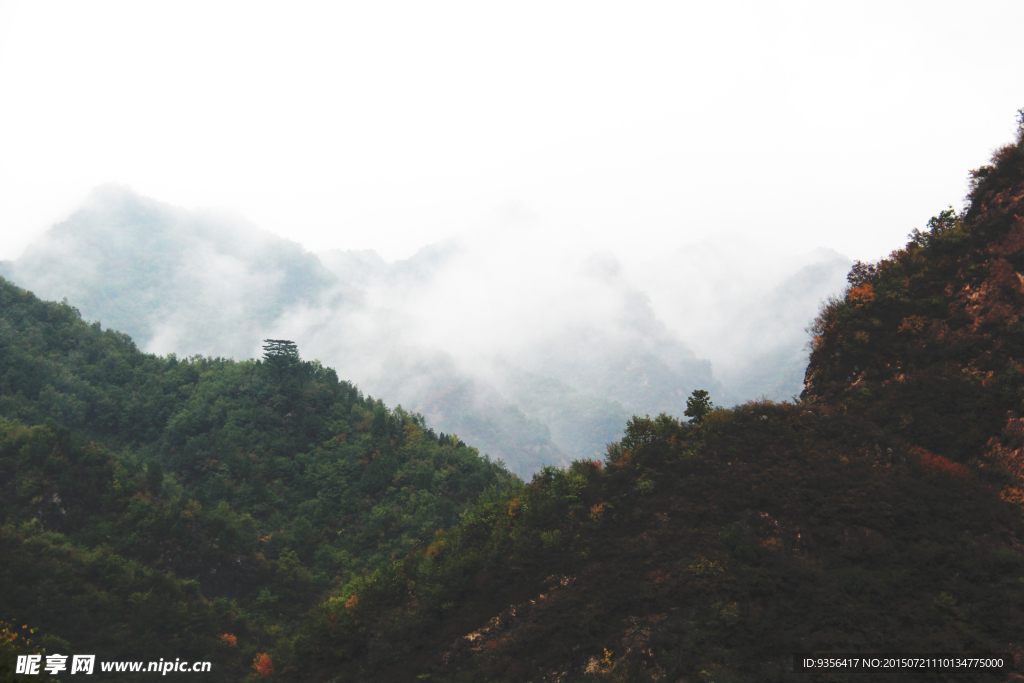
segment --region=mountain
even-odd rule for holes
[[[196,356],[186,359],[142,353],[127,335],[84,322],[69,304],[46,302],[0,279],[0,557],[0,623],[39,629],[37,644],[54,652],[95,652],[108,659],[157,659],[170,655],[215,662],[222,681],[243,679],[250,662],[336,584],[343,585],[429,542],[439,530],[451,525],[483,491],[509,485],[516,477],[457,438],[429,429],[421,417],[366,396],[318,362],[301,360],[294,345],[280,340],[269,344],[262,360],[238,361]],[[0,642],[0,667],[8,659],[7,640]]]
[[[437,429],[457,434],[527,478],[546,464],[566,465],[575,458],[599,458],[631,414],[682,413],[687,395],[698,387],[710,390],[719,402],[731,404],[760,396],[783,400],[799,392],[807,354],[805,329],[821,299],[840,288],[850,261],[828,249],[770,261],[759,250],[735,244],[699,244],[653,256],[651,263],[625,264],[613,254],[554,246],[544,223],[524,207],[499,212],[493,220],[457,237],[424,247],[409,258],[387,263],[372,251],[329,250],[315,255],[224,212],[184,210],[143,197],[122,186],[108,185],[94,191],[79,210],[45,234],[15,261],[0,263],[0,275],[48,300],[66,299],[89,319],[126,333],[145,351],[242,359],[258,356],[262,338],[288,338],[368,392],[427,417]]]
[[[138,195],[123,186],[107,185],[96,189],[70,218],[49,230],[16,261],[5,263],[1,274],[13,282],[22,283],[45,300],[68,299],[90,318],[129,335],[143,348],[186,355],[200,354],[245,359],[259,354],[260,334],[290,306],[315,305],[336,279],[317,259],[297,244],[279,238],[233,216],[181,210]]]
[[[804,253],[781,256],[724,235],[719,240],[695,243],[659,256],[646,264],[637,284],[652,296],[652,304],[661,314],[667,326],[699,356],[710,361],[723,392],[715,395],[721,404],[730,405],[754,399],[789,400],[801,393],[808,355],[806,326],[814,319],[823,301],[843,290],[852,260],[832,250],[821,248]],[[685,287],[675,281],[685,276]]]
[[[606,255],[585,259],[581,272],[570,280],[579,291],[570,296],[556,289],[566,275],[547,270],[534,277],[541,281],[521,289],[521,273],[543,270],[532,263],[532,252],[516,253],[513,247],[488,252],[452,245],[422,251],[407,261],[397,262],[369,278],[371,297],[379,301],[380,315],[388,318],[376,328],[389,330],[386,341],[379,343],[337,336],[334,323],[305,323],[308,333],[299,335],[318,357],[349,359],[371,355],[384,356],[371,384],[381,394],[391,396],[493,454],[500,454],[520,476],[528,476],[546,464],[566,465],[574,458],[602,458],[606,444],[617,437],[626,418],[635,413],[683,412],[687,395],[700,385],[719,391],[709,363],[700,359],[660,322],[645,294],[631,287],[618,272],[618,262]],[[442,313],[449,307],[467,312],[466,320],[453,320]],[[503,300],[495,304],[479,293],[460,294],[475,287]],[[341,361],[349,374],[357,371],[351,361]]]
[[[825,302],[816,321],[804,393],[794,402],[753,401],[733,408],[714,407],[700,389],[680,397],[679,384],[707,368],[656,315],[642,292],[621,280],[614,260],[602,257],[584,264],[599,296],[551,303],[553,329],[576,331],[574,350],[601,360],[608,372],[594,373],[571,352],[528,345],[514,360],[489,358],[471,376],[443,350],[420,372],[421,354],[397,358],[416,378],[447,377],[438,410],[484,400],[515,395],[519,419],[554,425],[577,417],[598,442],[620,410],[650,401],[674,401],[686,418],[633,415],[603,457],[541,468],[526,483],[455,436],[433,431],[422,416],[371,398],[281,337],[267,341],[260,361],[146,354],[126,335],[85,321],[69,303],[50,303],[0,280],[0,674],[8,677],[19,653],[94,652],[104,661],[185,658],[211,662],[218,680],[349,681],[584,681],[593,679],[675,681],[932,680],[1022,680],[1003,668],[797,671],[794,655],[971,655],[1024,665],[1024,507],[1020,312],[1024,296],[1024,112],[1018,138],[973,175],[968,209],[940,212],[908,244],[877,264],[854,263],[843,295]],[[398,297],[413,297],[435,279],[464,290],[466,280],[430,266],[462,255],[446,248],[410,263],[420,281]],[[356,254],[362,277],[390,277],[372,257]],[[466,331],[457,318],[427,316],[442,330]],[[598,306],[604,318],[572,317],[572,307]],[[447,417],[473,428],[482,414],[457,412]],[[284,310],[281,322],[313,302]],[[311,340],[328,343],[327,325]]]
[[[293,336],[316,350],[317,333],[325,329],[337,366],[379,395],[383,392],[440,419],[440,428],[450,432],[467,430],[497,458],[503,458],[522,474],[566,458],[549,439],[547,427],[527,417],[493,391],[475,392],[479,382],[455,369],[449,358],[389,341],[389,311],[368,307],[366,289],[377,283],[378,271],[387,271],[383,279],[405,294],[431,276],[431,263],[445,248],[427,248],[413,258],[389,268],[371,256],[327,259],[340,276],[298,245],[265,232],[231,215],[182,210],[138,195],[122,186],[104,186],[94,191],[81,209],[46,233],[17,260],[0,264],[0,273],[47,298],[70,301],[89,318],[126,333],[144,349],[157,352],[245,359],[259,353],[259,340],[268,336]],[[375,322],[369,336],[346,336],[347,346],[337,346],[339,330],[369,318]],[[443,412],[431,409],[437,400],[459,400]],[[428,396],[409,388],[430,383]],[[374,371],[383,362],[384,372]]]
[[[689,424],[668,416],[632,418],[604,462],[577,461],[565,469],[545,468],[531,480],[480,499],[461,521],[431,544],[335,593],[305,617],[303,647],[281,657],[294,667],[293,680],[583,681],[599,679],[673,681],[932,680],[1022,680],[1007,667],[999,670],[908,669],[796,671],[794,653],[980,655],[1024,663],[1024,487],[1021,452],[1024,274],[1024,112],[1016,142],[996,152],[992,164],[973,172],[968,209],[943,211],[889,257],[876,264],[854,263],[845,293],[826,302],[812,328],[815,334],[804,394],[795,402],[754,401],[731,409],[711,409],[695,392],[688,405]]]
[[[973,172],[969,207],[959,214],[950,209],[931,219],[926,230],[913,232],[909,244],[876,264],[856,264],[850,274],[850,288],[844,299],[830,301],[813,327],[815,334],[804,394],[805,401],[837,404],[880,425],[895,436],[958,462],[1000,463],[1016,473],[1021,473],[1020,417],[1024,414],[1024,337],[1020,319],[1024,300],[1024,220],[1021,144],[1007,146],[994,155],[993,164]]]

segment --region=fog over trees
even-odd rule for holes
[[[235,215],[178,209],[111,184],[97,189],[77,212],[42,236],[17,260],[0,263],[0,274],[45,299],[66,299],[87,318],[127,333],[147,352],[259,358],[263,338],[294,340],[303,359],[317,358],[367,393],[426,416],[428,423],[504,460],[519,474],[530,474],[544,464],[600,457],[631,414],[682,414],[693,389],[707,389],[717,405],[728,405],[762,396],[784,400],[800,392],[807,357],[805,329],[825,297],[842,290],[851,260],[827,248],[781,259],[769,258],[756,246],[725,238],[634,258],[553,241],[543,219],[515,204],[445,241],[427,245],[409,259],[387,263],[376,252],[335,250],[314,254]]]

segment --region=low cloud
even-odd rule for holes
[[[372,395],[424,414],[434,428],[455,434],[525,475],[548,463],[599,457],[633,414],[681,413],[692,389],[707,388],[718,403],[729,404],[762,396],[785,399],[800,391],[806,355],[804,330],[824,297],[842,288],[850,260],[827,249],[772,260],[760,250],[720,239],[647,256],[592,249],[562,237],[526,206],[510,203],[470,230],[424,248],[407,260],[387,263],[372,251],[333,250],[316,255],[233,216],[180,210],[139,196],[120,186],[99,188],[79,211],[41,237],[19,260],[2,264],[4,276],[48,299],[68,298],[88,318],[128,333],[148,352],[243,357],[258,356],[263,337],[295,339],[304,358],[317,358]]]

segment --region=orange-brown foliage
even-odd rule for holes
[[[903,319],[898,329],[899,333],[920,334],[923,330],[926,324],[926,319],[920,316],[911,316]]]
[[[922,466],[928,474],[933,476],[942,474],[959,479],[967,479],[970,475],[970,471],[965,465],[952,462],[943,456],[934,454],[920,447],[915,447],[910,450],[913,454],[917,455]]]
[[[1024,491],[1022,491],[1018,488],[1008,488],[1000,493],[1001,499],[1009,503],[1020,505],[1024,504]]]
[[[226,644],[232,647],[237,647],[237,638],[234,634],[224,633],[219,636],[220,640]]]
[[[253,666],[257,673],[262,677],[268,676],[274,673],[273,663],[271,657],[266,653],[256,654]]]
[[[862,305],[874,301],[875,296],[873,292],[873,286],[868,282],[850,290],[847,299],[857,305]]]

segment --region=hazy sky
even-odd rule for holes
[[[162,2],[0,2],[0,258],[15,258],[32,237],[69,214],[92,187],[111,180],[173,205],[230,209],[309,248],[375,248],[387,259],[404,258],[423,245],[481,221],[498,207],[526,207],[542,216],[558,242],[639,255],[723,235],[781,249],[831,247],[853,258],[877,259],[901,244],[906,233],[966,193],[966,173],[1014,135],[1016,110],[1024,106],[1024,2],[554,2]]]

